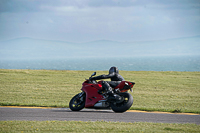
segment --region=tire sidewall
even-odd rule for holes
[[[120,107],[115,106],[115,104],[113,103],[110,104],[113,111],[117,113],[121,113],[126,111],[132,106],[133,102],[133,98],[131,94],[129,93],[125,93],[127,92],[123,93],[119,93],[118,95],[125,97],[128,97],[128,102],[124,105]]]
[[[78,97],[79,94],[75,95],[70,101],[69,106],[72,111],[79,111],[85,107],[85,98],[84,101],[79,107],[73,107],[73,103],[75,98]],[[85,95],[85,94],[84,93],[84,95]]]

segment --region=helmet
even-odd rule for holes
[[[118,73],[119,73],[119,72],[118,68],[113,66],[113,68],[112,66],[109,70],[109,74],[114,73],[112,72]]]

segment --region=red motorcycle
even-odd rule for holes
[[[121,81],[121,83],[113,89],[113,92],[121,97],[122,98],[117,99],[113,99],[111,100],[107,97],[109,97],[106,93],[102,88],[102,81],[97,82],[96,80],[92,80],[86,79],[87,80],[83,82],[82,87],[82,92],[74,96],[70,101],[69,106],[72,111],[78,111],[84,108],[88,108],[103,109],[110,108],[115,112],[121,112],[121,113],[126,111],[132,106],[133,102],[133,98],[131,94],[126,91],[131,90],[132,92],[132,89],[131,89],[135,83],[133,82],[125,81]],[[94,72],[91,76],[91,77],[96,75],[96,72]]]

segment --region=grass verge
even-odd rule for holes
[[[164,133],[169,132],[188,132],[186,133],[193,132],[200,132],[200,126],[195,124],[179,124],[159,123],[150,123],[138,122],[134,123],[116,122],[111,122],[99,121],[95,122],[71,121],[0,121],[0,132],[7,132],[11,133],[16,132],[22,132],[20,133],[27,132],[44,132],[42,133],[49,132],[141,132],[145,133],[145,132],[149,133],[154,132]]]
[[[82,85],[82,82],[91,75],[94,71],[67,71],[45,70],[8,70],[0,69],[0,106],[32,106],[55,107],[67,107],[70,100],[75,94],[79,93]],[[128,81],[133,81],[136,83],[131,93],[134,99],[134,103],[131,109],[147,111],[162,111],[173,112],[200,113],[200,72],[172,72],[138,71],[120,71],[120,74]],[[106,71],[97,71],[97,75],[109,73]]]

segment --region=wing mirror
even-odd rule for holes
[[[94,72],[91,76],[91,77],[96,75],[96,72]]]

